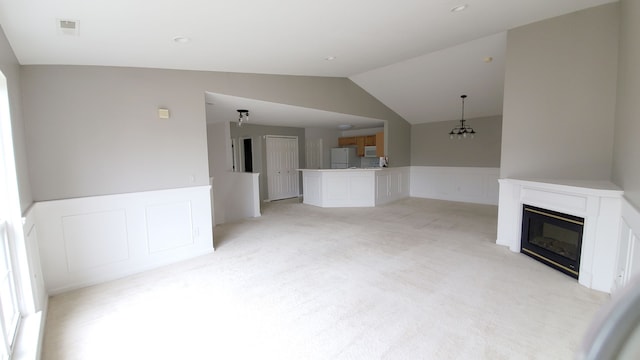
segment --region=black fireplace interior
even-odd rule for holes
[[[521,252],[564,273],[577,279],[579,274],[580,257],[584,222],[583,218],[544,209],[524,204],[523,209],[521,247]]]

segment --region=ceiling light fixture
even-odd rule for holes
[[[456,13],[454,12],[459,12],[464,10],[468,8],[469,5],[467,4],[462,4],[457,6],[456,6],[450,9],[450,11]]]
[[[334,56],[329,56],[324,59],[327,61],[332,61],[336,59],[336,57]]]
[[[461,95],[462,103],[462,114],[460,122],[460,125],[452,129],[449,134],[450,139],[454,139],[455,135],[459,139],[469,137],[474,138],[476,133],[473,128],[469,127],[470,126],[465,125],[464,114],[464,105],[467,95]]]
[[[352,126],[354,125],[348,124],[341,124],[337,126],[339,128],[337,129],[344,130],[348,130],[354,127]]]
[[[249,118],[249,110],[239,109],[236,111],[240,114],[239,115],[237,126],[240,127],[241,127],[243,122],[248,122]]]

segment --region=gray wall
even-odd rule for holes
[[[524,177],[595,180],[609,180],[611,176],[616,92],[618,28],[618,4],[614,3],[558,17],[508,31],[501,159],[501,177]]]
[[[460,120],[427,123],[413,125],[411,129],[411,166],[441,166],[464,167],[500,167],[502,122],[502,116],[467,119],[466,124],[472,127],[477,133],[474,139],[450,139],[448,133],[456,126],[460,124]]]
[[[636,208],[640,208],[640,142],[638,138],[640,131],[640,16],[640,2],[636,0],[621,0],[620,5],[621,9],[620,14],[621,18],[620,37],[619,67],[617,97],[615,141],[613,171],[613,181],[625,190],[625,196]]]
[[[26,121],[27,140],[34,197],[37,201],[205,185],[209,183],[203,89],[191,85],[189,77],[174,72],[120,68],[67,66],[23,66],[22,70],[24,114]],[[170,119],[159,119],[157,111],[161,106],[170,109]]]
[[[408,123],[348,79],[336,78],[189,71],[83,66],[43,66],[22,66],[22,87],[30,172],[34,197],[38,201],[63,198],[130,192],[208,184],[208,175],[204,93],[208,91],[329,111],[388,120],[391,134],[390,156],[396,156],[398,165],[409,162]],[[171,113],[171,120],[158,120],[157,107],[167,107]]]
[[[330,162],[331,148],[338,147],[338,138],[341,132],[338,130],[329,129],[309,128],[305,128],[305,137],[307,141],[314,139],[322,139],[323,145],[322,168],[330,168],[331,160]]]
[[[23,117],[21,99],[20,74],[20,66],[11,47],[6,38],[3,30],[0,27],[0,69],[7,80],[8,93],[12,127],[15,159],[21,209],[23,212],[32,204],[33,200],[28,169],[27,155],[25,142]]]
[[[253,141],[252,147],[253,153],[253,173],[260,173],[259,182],[260,180],[260,197],[261,201],[267,199],[267,176],[266,142],[263,136],[267,135],[298,136],[298,148],[299,168],[306,168],[305,143],[305,128],[284,127],[255,125],[253,124],[246,124],[238,127],[234,121],[230,125],[231,138],[247,137],[251,137]],[[300,193],[302,190],[302,182],[299,185]]]

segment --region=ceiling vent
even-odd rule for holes
[[[79,22],[75,20],[58,20],[58,29],[60,34],[65,35],[78,36],[79,24]]]

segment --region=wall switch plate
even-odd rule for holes
[[[169,117],[169,111],[170,110],[161,108],[159,109],[158,110],[158,115],[160,119],[168,119]]]

